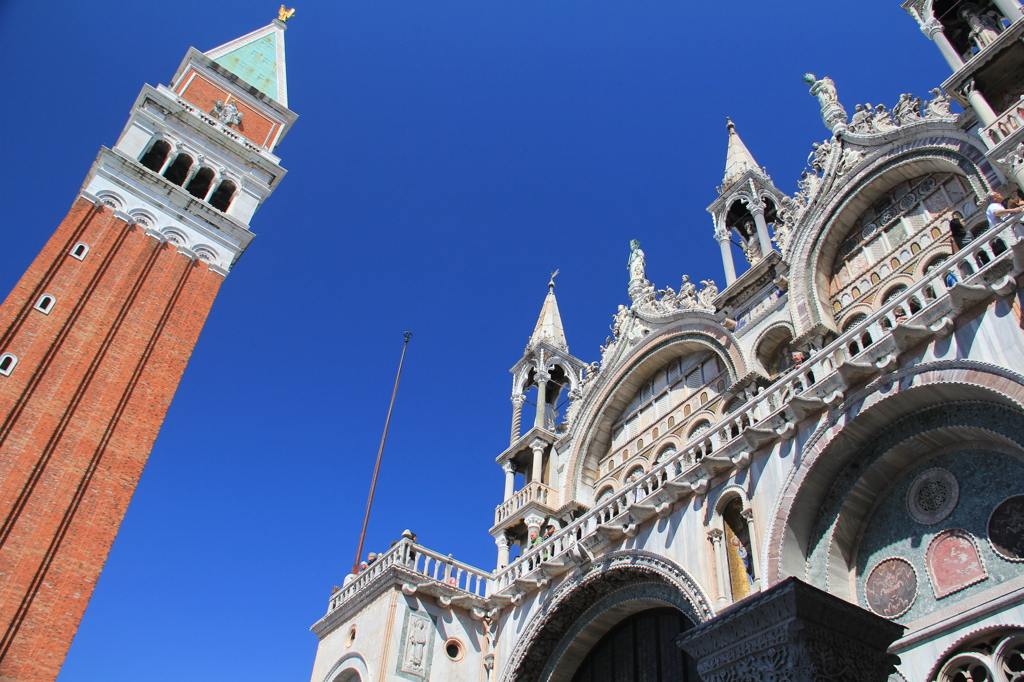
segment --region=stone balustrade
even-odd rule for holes
[[[499,525],[532,501],[551,509],[557,508],[559,495],[555,489],[537,481],[531,481],[505,502],[497,506],[495,512],[495,525]]]
[[[981,137],[990,150],[1024,126],[1024,94],[1020,99],[1012,105],[991,124],[981,129]]]
[[[461,595],[486,599],[489,593],[488,582],[491,578],[491,574],[428,549],[405,538],[384,553],[380,554],[374,562],[331,596],[327,614],[331,613],[367,589],[369,585],[388,572],[403,574],[395,577],[411,579],[407,583],[422,587],[441,587],[441,591],[450,599]]]
[[[676,501],[691,494],[703,494],[714,476],[749,464],[753,451],[773,440],[795,436],[798,422],[818,411],[841,404],[847,389],[880,373],[895,370],[899,354],[933,336],[945,336],[952,332],[954,317],[995,294],[1005,296],[1017,289],[1015,275],[1024,270],[1024,243],[1019,239],[1020,224],[1013,218],[987,231],[865,319],[783,375],[699,437],[639,478],[524,554],[494,576],[494,589],[518,599],[533,587],[543,585],[571,564],[588,561],[591,551],[606,541],[637,533],[640,524],[656,515],[667,517]]]

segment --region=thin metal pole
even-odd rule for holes
[[[382,436],[371,483],[366,510],[352,572],[357,575],[369,519],[378,476],[397,392],[407,347],[413,333],[407,330],[404,334],[404,341],[397,373]]]

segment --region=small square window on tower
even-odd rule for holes
[[[43,294],[38,300],[34,307],[37,310],[46,314],[50,312],[55,302],[55,298],[49,294]]]
[[[14,355],[10,353],[5,353],[0,356],[0,375],[5,376],[9,376],[18,362],[18,358]]]
[[[85,258],[89,251],[89,246],[82,242],[78,242],[72,249],[70,253],[71,256],[81,261]]]

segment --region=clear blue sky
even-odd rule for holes
[[[596,360],[612,314],[626,298],[628,240],[641,239],[654,284],[678,287],[680,277],[725,279],[706,208],[722,178],[728,114],[757,159],[785,192],[793,192],[811,145],[828,135],[801,74],[831,75],[849,112],[857,102],[894,104],[903,91],[923,95],[949,75],[941,56],[896,2],[610,2],[599,0],[381,0],[367,3],[309,1],[299,5],[286,34],[290,106],[301,116],[278,150],[289,175],[251,222],[258,237],[227,279],[193,356],[63,670],[59,682],[163,680],[273,682],[309,679],[317,641],[307,628],[324,613],[330,591],[350,567],[404,330],[413,332],[366,549],[383,550],[409,526],[425,545],[487,569],[494,566],[495,546],[487,531],[502,493],[503,474],[493,460],[508,443],[510,376],[536,321],[550,270],[561,268],[557,291],[571,351],[586,362]],[[143,83],[167,83],[190,45],[206,51],[268,23],[276,14],[276,2],[179,0],[175,2],[0,2],[5,134],[0,137],[4,247],[0,252],[0,290],[7,293],[67,211],[101,145],[113,146]]]

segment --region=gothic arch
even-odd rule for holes
[[[946,121],[921,125],[921,131],[906,141],[881,154],[852,177],[839,178],[827,177],[822,182],[836,182],[834,186],[808,208],[796,229],[786,254],[791,266],[790,289],[791,300],[805,300],[808,304],[798,309],[794,319],[794,327],[798,338],[820,324],[833,330],[835,326],[832,311],[828,303],[829,276],[841,242],[849,232],[855,220],[879,197],[901,181],[934,172],[954,173],[967,178],[975,194],[980,195],[1003,182],[1003,175],[986,160],[979,142]]]
[[[734,336],[720,325],[700,322],[688,323],[684,322],[650,333],[633,350],[630,357],[612,370],[603,371],[596,395],[588,396],[583,410],[573,420],[571,429],[577,434],[569,459],[565,491],[568,499],[590,498],[590,494],[580,494],[592,487],[600,477],[598,463],[611,441],[611,427],[644,382],[670,361],[696,351],[709,351],[714,352],[728,373],[730,385],[748,372],[741,348]]]
[[[585,569],[582,574],[565,580],[555,588],[544,608],[533,615],[521,632],[500,679],[504,682],[560,682],[570,680],[576,668],[586,655],[589,645],[622,619],[642,610],[656,606],[672,606],[678,609],[695,625],[705,622],[715,615],[710,600],[699,584],[679,565],[663,556],[651,552],[635,550],[608,553]]]
[[[344,655],[330,670],[323,678],[323,682],[373,682],[366,663],[361,654],[354,652],[349,652]]]
[[[792,323],[787,320],[781,320],[768,326],[759,336],[753,345],[751,351],[750,366],[757,369],[766,377],[772,377],[771,360],[782,344],[787,343],[787,336],[790,341],[796,336]]]
[[[821,511],[828,504],[833,485],[846,467],[859,456],[870,441],[886,436],[891,442],[883,455],[892,450],[894,460],[905,461],[916,454],[912,446],[927,434],[939,439],[938,445],[953,439],[976,440],[1018,448],[1024,447],[1024,436],[1013,438],[997,425],[985,425],[955,414],[944,423],[923,419],[928,411],[944,405],[979,403],[1002,406],[1024,417],[1024,376],[986,363],[967,360],[953,360],[917,365],[878,379],[851,396],[820,425],[803,446],[799,465],[791,469],[776,501],[767,534],[761,572],[769,586],[793,575],[806,578]],[[835,568],[838,555],[849,561],[851,548],[848,543],[853,531],[846,527],[847,545],[829,547],[830,567]],[[856,524],[860,516],[849,512],[845,524]],[[904,422],[909,430],[904,433],[899,429]],[[919,419],[910,419],[913,414],[922,415]]]

